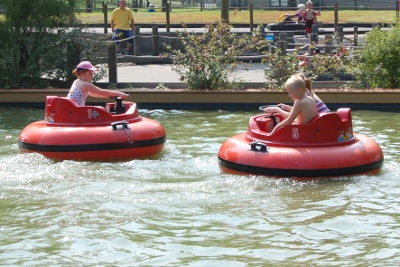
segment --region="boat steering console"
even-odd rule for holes
[[[120,97],[110,97],[116,101],[115,106],[110,110],[110,114],[122,114],[126,112],[126,110],[125,106],[122,101],[122,98]]]
[[[282,105],[267,105],[265,106],[260,106],[259,109],[260,111],[264,111],[267,107],[277,107],[283,110],[284,110],[284,106]],[[271,118],[273,123],[273,127],[275,127],[278,123],[278,121],[275,115],[273,114],[267,116],[269,116],[269,118]]]

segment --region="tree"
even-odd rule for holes
[[[5,16],[7,23],[18,29],[26,29],[30,27],[35,27],[38,29],[42,27],[61,27],[66,25],[70,25],[77,22],[75,16],[74,11],[77,6],[78,0],[41,0],[37,1],[25,0],[0,0],[0,3],[6,11]]]
[[[70,82],[72,78],[70,73],[73,67],[79,63],[80,57],[86,45],[78,39],[80,35],[79,24],[75,16],[75,10],[78,4],[79,0],[39,0],[35,1],[27,0],[0,0],[0,4],[5,10],[5,20],[0,21],[0,74],[0,83],[3,88],[24,88],[47,87],[51,85],[51,81],[45,78],[53,77],[57,74],[58,81]],[[78,31],[70,29],[78,29]]]

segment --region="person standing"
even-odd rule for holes
[[[307,7],[303,4],[300,4],[296,7],[298,8],[295,14],[287,14],[285,15],[287,19],[287,20],[291,21],[291,18],[296,17],[297,17],[297,22],[300,22],[304,20],[304,19],[303,15],[306,8]]]
[[[306,23],[306,27],[305,32],[307,34],[312,32],[312,25],[316,23],[316,17],[319,13],[320,12],[316,12],[313,8],[312,9],[313,5],[312,1],[307,1],[306,4],[306,8],[304,11],[304,16],[303,14]]]
[[[113,35],[112,36],[112,40],[117,40],[122,37],[123,38],[129,38],[127,41],[127,45],[126,49],[120,49],[120,42],[116,42],[117,54],[130,54],[129,50],[130,51],[133,45],[133,40],[134,20],[132,11],[126,7],[126,0],[119,0],[119,7],[113,10],[111,18],[111,27]]]

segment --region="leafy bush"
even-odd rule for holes
[[[189,89],[214,89],[239,88],[239,83],[235,79],[231,80],[232,73],[240,62],[237,61],[237,57],[247,52],[257,51],[266,46],[266,42],[256,30],[253,35],[245,35],[238,37],[237,35],[230,32],[231,26],[225,23],[219,22],[209,25],[207,25],[203,34],[189,33],[186,29],[178,33],[182,44],[182,49],[176,49],[172,51],[168,48],[171,53],[163,55],[173,58],[173,65],[172,69],[180,75],[182,81],[186,81]]]
[[[0,73],[0,83],[3,88],[41,88],[51,86],[65,86],[71,83],[72,79],[71,71],[79,62],[81,58],[92,60],[96,58],[93,46],[88,42],[88,38],[84,38],[79,29],[79,25],[75,18],[74,10],[79,0],[45,0],[41,1],[21,0],[0,0],[0,4],[6,9],[5,20],[0,21]],[[76,25],[77,31],[71,30],[70,25]]]
[[[281,50],[277,50],[269,53],[266,53],[262,61],[262,63],[266,65],[266,70],[265,74],[266,82],[266,87],[272,89],[279,90],[283,90],[283,86],[287,79],[292,75],[299,72],[304,72],[307,67],[299,63],[299,58],[298,51],[296,51],[292,54],[288,54],[282,55]]]
[[[277,50],[275,51],[266,53],[263,59],[262,63],[267,66],[265,75],[267,88],[279,90],[284,90],[283,85],[290,76],[299,72],[306,73],[308,77],[314,80],[323,75],[334,78],[337,73],[346,73],[346,67],[349,63],[348,58],[344,55],[322,54],[318,53],[314,54],[312,58],[308,57],[308,53],[301,53],[297,49],[293,53],[282,55],[281,51]],[[311,50],[313,50],[312,46]]]
[[[386,31],[376,27],[365,36],[363,48],[356,50],[353,58],[351,64],[348,65],[347,72],[355,77],[355,80],[352,86],[354,87],[367,88],[400,88],[400,70],[399,66],[400,50],[400,25],[396,24]]]

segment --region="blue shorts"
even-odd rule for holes
[[[112,40],[124,39],[131,38],[130,39],[126,41],[132,45],[133,45],[133,38],[130,37],[133,37],[134,36],[133,32],[131,30],[127,30],[115,29],[115,30],[112,36]],[[116,42],[117,45],[119,45],[119,42]]]

